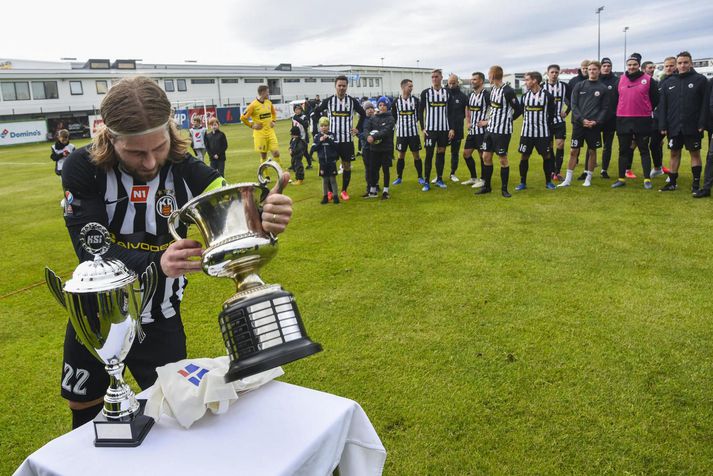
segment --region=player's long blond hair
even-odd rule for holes
[[[93,141],[91,152],[92,161],[98,166],[107,170],[112,168],[119,160],[111,141],[115,136],[112,131],[119,135],[140,133],[160,126],[167,123],[170,139],[169,160],[176,162],[183,160],[188,148],[189,141],[181,137],[172,118],[171,105],[164,91],[150,78],[143,76],[138,76],[123,79],[111,87],[102,102],[100,110],[105,127],[100,128]]]

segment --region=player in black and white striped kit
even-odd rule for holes
[[[451,100],[447,88],[442,87],[442,72],[439,68],[431,72],[432,87],[426,89],[422,91],[419,107],[419,117],[423,129],[426,152],[425,171],[425,183],[422,188],[424,192],[430,190],[430,176],[434,152],[436,148],[436,164],[437,180],[435,184],[441,188],[447,188],[442,178],[445,161],[445,150],[449,141],[455,137],[455,131],[450,126],[453,122]]]
[[[564,147],[566,136],[566,117],[570,111],[570,102],[571,92],[568,84],[559,80],[560,66],[556,64],[550,64],[547,69],[547,80],[544,84],[544,89],[553,96],[555,103],[555,114],[552,132],[554,147],[551,148],[554,151],[553,180],[562,180],[561,172],[564,156]]]
[[[485,182],[477,177],[476,165],[472,157],[474,150],[477,150],[480,157],[481,173],[483,169],[483,152],[481,149],[485,132],[485,128],[478,124],[486,119],[489,105],[489,93],[484,87],[485,75],[481,72],[473,72],[471,79],[471,92],[469,96],[466,111],[466,115],[468,134],[465,141],[463,155],[464,153],[464,159],[471,175],[470,179],[462,182],[463,185],[470,185],[474,188],[478,188],[483,186]]]
[[[405,157],[407,149],[410,149],[414,160],[414,165],[417,171],[419,184],[423,185],[425,182],[423,178],[422,162],[420,156],[421,145],[420,138],[418,134],[419,110],[419,102],[418,98],[412,95],[413,83],[410,79],[403,79],[401,83],[402,94],[394,102],[392,106],[392,113],[396,122],[396,150],[398,151],[397,168],[397,177],[392,185],[398,185],[402,183],[403,172],[405,165]]]
[[[345,201],[350,199],[347,191],[351,176],[351,162],[355,160],[354,151],[353,135],[357,134],[358,130],[367,115],[358,100],[347,94],[348,80],[346,76],[340,75],[335,78],[335,84],[336,94],[325,99],[315,110],[315,115],[319,117],[326,114],[330,121],[329,126],[329,132],[334,134],[334,140],[337,151],[342,163],[343,173],[343,183],[340,198]],[[355,113],[360,116],[356,128],[353,124],[353,117]],[[337,193],[336,189],[333,193]]]
[[[525,74],[524,81],[528,91],[522,96],[521,101],[523,112],[523,119],[519,151],[521,153],[520,166],[521,183],[516,186],[516,191],[525,190],[529,165],[529,158],[534,148],[542,157],[546,188],[553,191],[556,187],[552,182],[553,168],[553,161],[551,151],[551,137],[556,108],[554,97],[541,86],[542,76],[539,72],[530,72]]]
[[[484,152],[483,157],[484,164],[483,169],[483,178],[486,184],[475,194],[485,194],[491,192],[491,182],[493,171],[492,153],[499,155],[501,168],[501,192],[503,197],[507,198],[512,197],[508,190],[509,166],[507,155],[510,140],[513,128],[513,121],[523,112],[514,90],[507,84],[503,83],[503,68],[496,65],[489,69],[488,77],[492,87],[490,93],[490,104],[487,119],[478,124],[487,128],[481,148]]]

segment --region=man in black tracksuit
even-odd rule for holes
[[[659,108],[654,108],[652,135],[650,143],[651,154],[653,166],[650,177],[652,179],[665,173],[663,166],[663,141],[664,137],[660,132],[658,124],[659,122]],[[663,73],[658,82],[658,94],[660,99],[664,87],[668,79],[675,73],[676,63],[675,57],[668,57],[664,60]]]
[[[571,94],[575,86],[579,83],[588,79],[588,71],[587,69],[589,65],[590,61],[588,60],[582,60],[580,69],[575,77],[571,78],[568,84],[569,89],[570,93],[570,105],[572,97]]]
[[[673,75],[662,90],[659,106],[659,130],[668,136],[669,146],[671,153],[670,182],[659,191],[672,191],[677,189],[677,181],[682,149],[685,145],[691,156],[691,166],[693,178],[692,187],[692,193],[696,193],[699,189],[702,166],[700,151],[702,139],[702,133],[705,127],[706,110],[703,106],[707,85],[707,79],[693,69],[691,56],[689,52],[685,51],[678,54],[676,58],[678,73]]]
[[[606,179],[610,178],[607,171],[611,160],[613,140],[616,130],[616,108],[618,101],[618,85],[619,79],[612,71],[612,63],[610,58],[604,57],[601,62],[602,70],[599,80],[606,86],[609,91],[609,97],[610,101],[609,108],[609,116],[602,126],[602,140],[603,144],[601,177]],[[586,171],[578,179],[583,181],[586,177]]]
[[[452,98],[454,110],[453,111],[453,118],[454,122],[450,127],[455,130],[455,137],[450,141],[451,163],[450,179],[454,182],[460,181],[455,174],[458,167],[460,148],[464,135],[464,123],[466,115],[466,108],[468,104],[468,96],[465,95],[460,88],[458,75],[451,74],[448,79],[448,85],[449,93]]]
[[[596,162],[596,149],[601,148],[601,126],[609,115],[610,102],[608,97],[609,89],[599,79],[601,64],[597,61],[592,61],[588,67],[588,80],[577,83],[572,93],[572,122],[573,126],[570,157],[565,179],[558,187],[567,187],[571,185],[580,149],[585,142],[588,148],[586,164],[586,176],[584,186],[591,186],[592,171]]]
[[[694,198],[710,197],[711,193],[711,188],[713,188],[713,147],[713,142],[713,78],[708,80],[707,89],[704,105],[704,109],[706,114],[706,128],[708,132],[709,148],[706,160],[704,180],[704,184],[698,192],[694,193]]]

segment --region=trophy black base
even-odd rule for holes
[[[231,362],[229,369],[225,376],[225,381],[230,382],[271,369],[290,362],[295,361],[319,352],[323,349],[319,343],[312,342],[308,337],[281,344],[275,347],[266,349]]]
[[[112,420],[108,419],[100,412],[98,416],[94,419],[95,438],[94,443],[94,447],[138,447],[142,442],[154,423],[154,419],[143,414],[146,400],[138,400],[140,406],[139,410],[134,417],[120,420]]]

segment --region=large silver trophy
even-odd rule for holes
[[[272,168],[280,181],[283,172],[274,161],[269,160],[258,166],[258,183],[242,183],[228,186],[205,193],[191,200],[169,217],[169,230],[175,239],[181,239],[176,229],[183,225],[195,224],[202,235],[206,248],[202,257],[202,270],[210,276],[231,278],[236,282],[237,293],[223,303],[223,309],[219,316],[220,329],[231,361],[230,367],[224,378],[228,383],[322,351],[321,345],[310,340],[306,333],[294,296],[277,284],[265,284],[257,272],[272,259],[277,251],[277,238],[263,229],[259,205],[267,198],[269,178],[264,174],[268,168]]]
[[[59,303],[68,311],[70,321],[78,338],[89,351],[104,364],[111,380],[105,396],[102,412],[94,419],[95,437],[94,446],[139,446],[154,423],[153,419],[143,414],[144,400],[138,401],[134,393],[123,379],[124,361],[137,335],[141,336],[140,317],[156,288],[156,266],[152,263],[140,277],[130,270],[119,260],[101,258],[109,250],[110,240],[108,230],[96,223],[89,223],[82,228],[80,238],[82,246],[95,259],[83,262],[74,271],[71,279],[63,285],[61,280],[50,268],[45,268],[45,279],[50,290]]]

